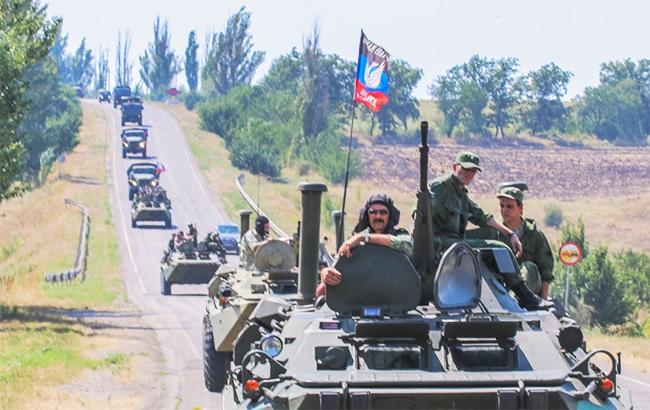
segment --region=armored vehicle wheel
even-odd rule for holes
[[[203,317],[203,364],[204,380],[206,388],[211,392],[221,392],[225,385],[227,377],[227,372],[231,359],[231,352],[219,352],[215,350],[214,343],[213,331],[208,314]]]
[[[170,295],[171,293],[171,283],[168,283],[165,279],[164,273],[162,267],[160,270],[160,290],[162,295]]]

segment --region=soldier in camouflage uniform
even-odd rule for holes
[[[465,240],[465,232],[469,221],[482,228],[491,227],[507,238],[516,256],[520,257],[523,253],[522,245],[516,232],[499,222],[491,215],[486,213],[473,201],[468,196],[467,186],[472,182],[477,172],[481,171],[478,155],[471,152],[460,152],[452,164],[452,174],[437,178],[430,184],[430,190],[432,197],[432,225],[434,244],[441,253],[455,242]],[[506,285],[515,292],[522,306],[528,309],[546,308],[552,306],[531,292],[522,279],[520,274],[515,272],[502,275]],[[475,243],[471,240],[467,240],[470,246],[477,246],[486,245],[485,241]],[[499,241],[489,241],[488,246],[505,246]]]
[[[353,235],[342,244],[338,252],[339,257],[351,257],[352,249],[367,243],[390,247],[398,250],[410,256],[412,252],[412,238],[407,230],[395,227],[399,221],[400,212],[394,205],[392,199],[384,195],[374,195],[369,198],[364,207],[360,210],[359,221],[354,230]],[[317,295],[323,295],[325,291],[324,283],[334,287],[342,282],[342,274],[333,267],[324,267],[321,271],[321,283],[317,290]]]
[[[256,218],[255,226],[245,233],[240,240],[240,267],[249,270],[253,270],[255,267],[255,253],[262,245],[266,243],[269,235],[270,223],[269,219],[266,217],[261,215]]]

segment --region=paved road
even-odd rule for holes
[[[108,163],[111,189],[110,193],[115,225],[117,230],[122,267],[129,299],[141,309],[151,327],[155,329],[167,362],[168,375],[161,375],[161,383],[166,383],[169,396],[165,401],[169,408],[193,409],[197,408],[208,409],[221,408],[221,395],[207,392],[203,383],[201,354],[202,320],[207,293],[205,285],[173,285],[171,296],[161,296],[159,281],[159,261],[173,230],[186,229],[188,223],[195,223],[201,237],[217,223],[225,221],[227,217],[220,200],[207,189],[202,177],[190,154],[182,131],[174,119],[164,111],[147,104],[143,115],[145,124],[151,127],[148,150],[149,161],[160,161],[167,170],[161,175],[161,184],[167,191],[173,205],[174,228],[169,230],[162,227],[133,229],[130,225],[130,206],[126,176],[128,165],[140,159],[136,158],[121,159],[119,134],[120,126],[118,111],[105,103],[102,107],[108,121],[106,131],[110,141]],[[624,362],[623,375],[618,379],[621,385],[632,392],[636,409],[650,409],[650,375],[631,368]],[[237,257],[228,255],[229,263],[237,264]]]
[[[196,408],[211,409],[221,407],[221,398],[219,394],[208,393],[204,385],[202,371],[202,322],[207,296],[206,285],[172,285],[172,296],[160,295],[159,262],[173,231],[181,229],[186,230],[189,223],[196,223],[200,239],[219,222],[225,222],[227,218],[220,201],[208,191],[201,175],[191,156],[180,127],[171,116],[161,109],[145,104],[144,125],[150,126],[147,160],[164,164],[166,171],[161,174],[160,183],[167,191],[172,203],[173,229],[166,229],[162,226],[131,228],[126,170],[130,164],[142,160],[136,157],[121,159],[119,110],[112,109],[112,105],[103,104],[102,108],[107,119],[107,133],[109,142],[108,162],[111,190],[110,194],[124,276],[129,299],[141,309],[149,325],[154,328],[165,356],[168,374],[161,376],[161,382],[166,383],[169,396],[164,401],[171,408],[192,409]],[[237,263],[237,257],[228,255],[229,263]]]

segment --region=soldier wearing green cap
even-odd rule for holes
[[[523,192],[515,187],[504,187],[497,194],[500,206],[500,211],[504,225],[516,232],[523,244],[523,254],[517,258],[523,275],[531,289],[543,298],[548,300],[550,285],[554,278],[553,271],[554,260],[552,251],[548,241],[533,219],[523,217]],[[498,239],[508,244],[507,238],[498,233]]]
[[[452,174],[436,178],[430,185],[430,190],[432,197],[432,226],[434,243],[440,252],[445,250],[455,242],[465,240],[465,232],[469,221],[482,228],[490,227],[509,239],[508,241],[516,256],[520,257],[523,253],[522,245],[517,235],[514,231],[498,221],[490,214],[486,213],[473,201],[469,198],[467,187],[474,179],[476,173],[481,171],[479,156],[472,152],[465,151],[459,153],[452,164]],[[518,297],[522,306],[528,309],[533,309],[550,307],[530,290],[522,279],[519,273],[504,274],[504,279],[508,287],[513,290]],[[502,246],[497,240],[490,245]]]

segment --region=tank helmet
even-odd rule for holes
[[[389,233],[393,233],[399,222],[400,212],[395,206],[393,200],[385,194],[376,194],[369,197],[364,207],[359,210],[359,219],[357,224],[355,227],[354,232],[360,232],[369,227],[369,222],[368,211],[373,204],[381,204],[387,207],[389,211],[389,217],[387,231]]]
[[[265,230],[264,231],[264,226],[270,222],[268,218],[263,215],[261,215],[256,218],[255,223],[255,230],[260,236],[265,237],[267,234]]]

